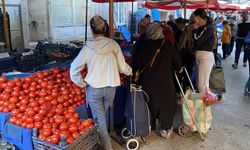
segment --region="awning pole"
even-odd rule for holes
[[[88,21],[88,0],[86,0],[86,10],[85,15],[86,13],[85,20],[85,44],[87,40],[87,35],[88,29],[87,31]]]
[[[113,13],[114,9],[114,0],[109,0],[109,27],[110,25],[109,32],[109,36],[112,40],[114,38],[113,29],[113,19],[114,11]]]
[[[5,0],[2,0],[2,5],[3,13],[2,11],[3,15],[2,13],[3,17],[3,20],[4,30],[6,42],[6,47],[9,51],[10,49],[10,41],[9,32],[7,19],[5,5]]]
[[[187,9],[187,2],[188,1],[184,0],[184,19],[186,19],[186,17],[187,11],[186,13]]]

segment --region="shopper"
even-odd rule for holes
[[[109,106],[113,101],[115,94],[116,87],[120,85],[120,79],[119,72],[127,75],[131,75],[132,71],[129,65],[125,63],[125,60],[120,48],[120,47],[114,40],[104,37],[105,28],[106,28],[104,19],[100,16],[94,16],[90,21],[91,30],[93,34],[94,38],[92,41],[88,41],[79,54],[71,64],[70,73],[71,80],[77,85],[81,87],[86,87],[87,102],[91,109],[94,120],[96,120],[99,126],[101,142],[106,150],[112,150],[111,141],[107,130],[106,123],[106,112]],[[80,73],[83,69],[87,64],[88,72],[84,80]]]
[[[226,59],[226,58],[229,54],[230,47],[231,35],[231,31],[230,26],[229,26],[227,21],[225,19],[222,24],[223,24],[223,30],[221,40],[222,43],[223,57],[222,59]]]
[[[250,17],[248,15],[248,10],[243,10],[241,13],[241,17],[242,17],[237,23],[237,28],[236,43],[235,60],[233,65],[231,66],[236,69],[237,67],[238,69],[238,63],[240,56],[241,51],[245,46],[244,39],[248,33],[248,32],[250,29]],[[246,67],[247,67],[247,60],[248,56],[246,55],[249,53],[244,53],[243,62],[243,66]]]
[[[237,30],[235,20],[237,19],[235,17],[231,17],[230,20],[230,24],[229,25],[231,29],[231,35],[230,46],[229,55],[232,53],[234,46]]]
[[[211,24],[206,24],[209,19],[205,10],[203,9],[196,9],[194,12],[194,18],[195,22],[194,27],[194,36],[193,34],[194,40],[194,47],[196,59],[196,61],[198,69],[198,88],[199,92],[204,92],[205,88],[208,87],[209,89],[209,80],[211,71],[215,62],[214,61],[214,56],[213,52],[214,44],[214,32],[213,28]]]
[[[180,37],[179,41],[180,42],[176,44],[178,51],[181,55],[182,64],[184,65],[187,70],[190,77],[191,77],[192,74],[195,66],[195,55],[193,49],[193,38],[192,40],[193,34],[193,29],[194,20],[193,15],[192,15],[189,20],[189,23],[185,28],[183,32]],[[190,84],[188,79],[185,75],[183,82],[183,88],[184,90],[188,88],[186,87],[190,87]]]
[[[151,122],[152,130],[156,130],[156,118],[159,118],[161,123],[161,136],[165,137],[169,137],[172,132],[173,118],[176,111],[177,101],[174,83],[173,78],[173,70],[181,70],[181,64],[176,50],[174,46],[169,42],[165,41],[161,25],[156,22],[150,24],[146,26],[145,33],[148,40],[143,40],[139,41],[135,44],[133,57],[132,66],[134,72],[145,67],[147,63],[151,61],[155,54],[158,48],[160,50],[152,66],[145,69],[141,75],[138,82],[139,85],[142,85],[143,90],[148,94],[150,100],[149,100],[148,104],[152,117]]]

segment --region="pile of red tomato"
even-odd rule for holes
[[[23,78],[15,78],[9,81],[7,80],[5,76],[0,77],[0,111],[5,113],[10,112],[12,117],[8,119],[10,123],[29,129],[36,128],[38,129],[38,138],[45,141],[55,144],[59,144],[60,137],[66,137],[68,144],[72,143],[75,138],[84,133],[93,127],[92,119],[80,120],[77,112],[76,111],[76,107],[85,103],[85,89],[77,87],[70,79],[69,69],[63,68],[56,68],[48,70],[40,71],[35,73],[31,76]],[[86,69],[81,73],[86,76]]]

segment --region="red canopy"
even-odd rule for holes
[[[108,0],[92,0],[93,2],[100,3],[108,3],[110,1]],[[114,0],[114,2],[132,2],[137,0]]]
[[[169,10],[175,10],[179,9],[184,8],[184,0],[167,0],[163,2],[161,1],[154,1],[148,0],[150,1],[146,1],[145,6],[146,7],[150,9],[156,8],[160,9]],[[201,8],[207,5],[208,4],[217,4],[217,0],[186,0],[186,7],[189,9],[194,9]]]
[[[246,9],[250,11],[250,6],[246,8]]]

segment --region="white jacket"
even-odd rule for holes
[[[123,55],[119,45],[113,40],[105,37],[98,37],[91,41],[88,41],[82,49],[79,54],[72,63],[70,69],[70,76],[72,81],[77,85],[81,87],[85,87],[85,82],[92,87],[96,88],[111,87],[115,87],[120,85],[120,79],[119,72],[128,75],[132,75],[132,70],[130,66],[126,63]],[[87,64],[88,72],[84,80],[80,73],[84,68],[85,64]]]

